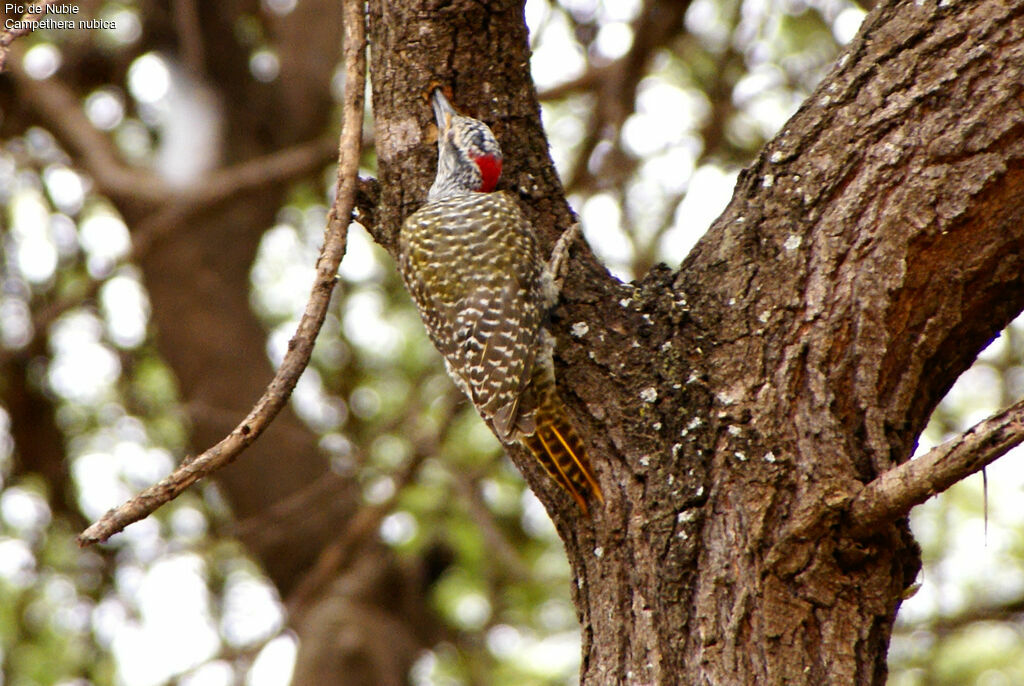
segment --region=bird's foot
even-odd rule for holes
[[[581,234],[581,225],[577,222],[564,232],[559,238],[555,245],[548,263],[545,276],[549,283],[548,296],[549,306],[553,306],[557,300],[560,293],[567,270],[569,249],[571,245]]]

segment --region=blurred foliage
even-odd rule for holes
[[[921,547],[924,565],[920,590],[902,606],[890,652],[891,682],[897,686],[950,686],[962,684],[998,686],[1024,683],[1024,529],[1020,528],[1024,517],[1024,474],[1019,463],[1022,450],[1017,449],[987,468],[987,479],[978,473],[912,511],[911,526]],[[965,430],[998,409],[1024,396],[1024,318],[1018,318],[982,353],[975,365],[960,378],[936,411],[922,438],[921,451]]]
[[[0,294],[0,395],[12,394],[14,372],[53,409],[52,439],[72,477],[65,491],[22,465],[7,408],[0,415],[0,685],[13,686],[284,684],[294,646],[277,593],[230,535],[231,515],[213,484],[194,489],[98,551],[80,551],[72,541],[82,524],[167,473],[184,450],[188,430],[172,373],[154,350],[145,289],[131,260],[129,228],[46,130],[29,126],[0,140],[2,287]],[[454,392],[388,259],[358,227],[352,231],[340,287],[308,370],[292,398],[295,411],[321,436],[320,445],[335,472],[360,482],[366,503],[389,503],[379,535],[402,554],[415,554],[443,540],[455,559],[434,588],[434,600],[451,637],[423,656],[411,675],[416,684],[568,684],[576,679],[580,642],[562,547],[545,513],[466,402]],[[555,159],[592,245],[617,274],[632,279],[658,261],[679,262],[727,200],[737,171],[785,121],[823,75],[864,13],[844,0],[693,1],[678,28],[656,46],[636,33],[649,3],[590,0],[530,0],[527,8],[535,49],[534,69]],[[1024,684],[1022,476],[1009,456],[990,469],[987,525],[980,479],[970,479],[916,510],[911,521],[924,551],[923,586],[901,615],[891,654],[893,685]],[[97,3],[99,15],[121,18],[123,31],[71,35],[40,32],[22,40],[38,63],[82,54],[82,41],[92,41],[106,59],[129,65],[118,82],[91,86],[82,103],[95,125],[111,134],[126,160],[152,166],[161,146],[159,103],[140,100],[130,81],[131,67],[154,58],[143,38],[144,3]],[[267,228],[252,273],[251,303],[266,325],[268,355],[279,362],[305,300],[322,234],[333,170],[325,170],[322,185],[296,184],[275,225]],[[988,350],[939,409],[922,442],[931,445],[1024,394],[1024,334],[1016,324]],[[633,50],[645,53],[634,91],[605,90],[600,84]],[[240,17],[236,32],[263,58],[274,53],[262,16]],[[365,174],[374,174],[373,149],[364,156]],[[173,660],[161,647],[174,642]],[[396,479],[410,465],[411,479]]]

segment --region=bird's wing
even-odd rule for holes
[[[455,326],[455,350],[459,372],[469,387],[474,404],[483,417],[492,424],[500,439],[509,440],[516,423],[519,396],[529,381],[535,357],[541,312],[534,301],[512,277],[494,286],[480,286],[469,293],[460,304]]]

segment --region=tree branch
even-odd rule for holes
[[[30,33],[33,29],[29,27],[29,22],[35,22],[45,14],[48,7],[54,0],[41,0],[43,1],[32,3],[42,8],[42,11],[33,13],[27,12],[22,15],[20,22],[19,27],[5,30],[0,34],[0,73],[4,72],[10,47],[14,40]]]
[[[261,398],[241,423],[221,441],[193,460],[188,460],[161,482],[147,489],[119,507],[109,511],[78,537],[79,544],[85,546],[104,541],[130,524],[147,516],[197,481],[231,462],[260,435],[286,403],[299,377],[308,363],[316,337],[324,320],[337,275],[337,270],[345,251],[348,225],[354,206],[361,144],[365,82],[365,19],[362,0],[347,0],[344,5],[346,84],[343,128],[339,145],[339,165],[335,199],[328,217],[325,242],[317,262],[317,277],[304,313],[281,366]]]
[[[985,467],[1024,441],[1024,399],[976,425],[963,434],[936,447],[924,454],[884,473],[862,489],[849,506],[849,518],[852,523],[852,533],[856,536],[868,535],[883,523],[904,515],[914,506],[947,489],[955,483]]]
[[[328,149],[334,151],[334,144],[323,138],[319,138],[239,163],[227,168],[213,171],[201,182],[200,187],[187,191],[182,199],[182,203],[206,205],[229,198],[237,194],[254,190],[314,171],[329,162]]]
[[[1018,597],[1001,604],[967,607],[961,612],[951,615],[941,615],[928,620],[903,624],[897,624],[896,631],[901,634],[908,634],[918,631],[926,631],[940,636],[944,636],[982,622],[1008,622],[1020,616],[1024,611],[1024,597]]]

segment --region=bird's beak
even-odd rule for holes
[[[452,117],[456,115],[457,113],[445,96],[439,87],[432,92],[432,103],[437,124],[439,131],[443,134],[447,131],[451,124]]]

